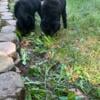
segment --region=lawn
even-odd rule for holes
[[[57,36],[51,37],[46,37],[45,35],[41,35],[41,31],[39,27],[40,20],[37,15],[37,18],[36,16],[37,22],[36,21],[37,27],[34,33],[33,31],[29,36],[23,38],[21,45],[22,45],[21,53],[22,57],[22,62],[23,66],[20,68],[25,70],[23,78],[25,82],[26,90],[26,100],[78,100],[82,100],[81,96],[77,96],[75,92],[70,91],[70,89],[75,88],[76,88],[83,92],[83,94],[87,96],[90,100],[100,100],[100,0],[67,0],[67,7],[66,7],[68,15],[68,28],[64,30],[62,26],[61,29],[57,34]]]

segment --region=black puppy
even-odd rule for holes
[[[16,2],[14,8],[14,14],[17,20],[16,25],[17,29],[21,32],[22,35],[27,35],[25,34],[32,32],[30,31],[34,30],[35,26],[35,12],[39,12],[38,13],[41,18],[41,0],[20,0]]]
[[[55,34],[53,33],[56,33],[60,28],[60,18],[62,15],[63,23],[64,28],[67,28],[67,21],[66,6],[66,0],[43,0],[43,3],[41,8],[42,14],[42,18],[41,25],[40,25],[43,32],[48,35],[52,35],[51,36]]]

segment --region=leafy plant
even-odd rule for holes
[[[82,100],[82,96],[76,96],[74,92],[69,91],[67,90],[71,87],[76,87],[78,88],[92,100],[99,100],[100,98],[100,91],[99,87],[100,79],[99,67],[100,49],[99,41],[100,29],[100,3],[99,5],[100,0],[68,0],[68,5],[67,9],[68,17],[68,27],[66,31],[62,29],[59,31],[57,36],[51,37],[41,34],[39,27],[40,21],[37,15],[36,18],[38,22],[36,20],[36,30],[27,36],[26,39],[31,41],[31,43],[30,47],[27,47],[21,50],[21,56],[22,64],[27,65],[25,64],[29,64],[30,68],[27,70],[29,71],[27,77],[28,78],[24,77],[25,86],[26,90],[26,100],[49,100],[61,100]],[[31,61],[28,53],[28,49],[32,51],[31,56],[32,54]],[[19,39],[23,39],[23,38],[19,32],[17,32]]]
[[[26,65],[27,63],[28,60],[29,62],[29,57],[27,52],[26,49],[23,48],[22,47],[20,52],[21,54],[21,60],[23,65]]]

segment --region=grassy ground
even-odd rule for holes
[[[37,27],[36,32],[31,34],[30,36],[23,38],[24,43],[22,43],[23,48],[21,52],[22,54],[22,63],[27,66],[25,67],[27,70],[26,76],[30,76],[28,77],[24,77],[27,93],[26,100],[78,100],[82,100],[82,98],[80,98],[74,93],[68,90],[71,88],[79,88],[83,93],[89,97],[89,100],[100,100],[100,0],[67,0],[68,2],[67,10],[68,12],[68,28],[67,30],[62,28],[61,29],[58,33],[58,35],[51,38],[52,37],[41,36],[40,34],[41,32],[39,26],[39,21],[37,21]]]

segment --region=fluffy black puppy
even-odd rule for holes
[[[43,32],[48,35],[52,35],[51,36],[55,34],[53,33],[56,33],[60,28],[60,18],[62,15],[63,23],[64,28],[67,28],[67,21],[66,6],[66,0],[43,0],[43,3],[41,8],[42,14],[42,18],[41,25],[40,25]]]
[[[39,15],[41,18],[41,0],[20,0],[16,2],[14,8],[14,14],[17,20],[16,25],[17,29],[21,32],[22,35],[27,35],[25,34],[32,32],[30,31],[34,30],[35,26],[35,14],[37,11]]]

